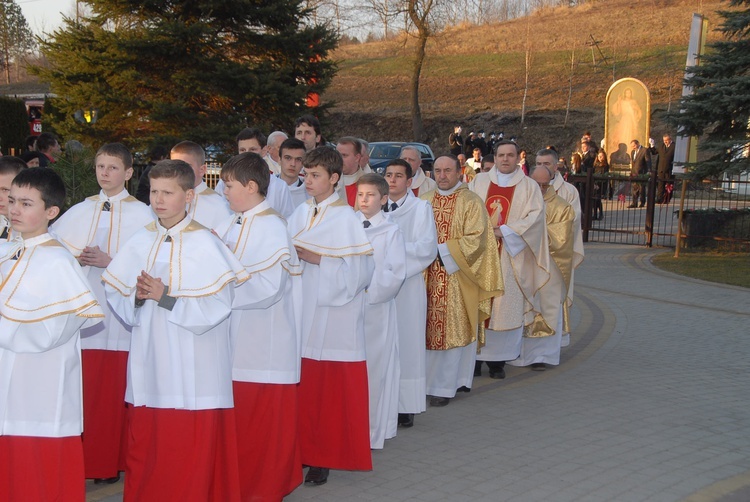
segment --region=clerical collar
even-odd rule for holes
[[[171,237],[172,236],[178,234],[188,226],[193,219],[187,214],[181,221],[172,227],[168,229],[164,227],[157,218],[156,224],[157,230],[159,234],[165,234]]]
[[[194,192],[197,194],[201,193],[206,190],[208,189],[208,187],[205,181],[201,181],[199,185],[198,185],[194,188]]]
[[[393,201],[393,200],[389,198],[388,200],[388,204],[389,206],[393,203],[395,202],[398,206],[399,208],[404,204],[406,200],[409,195],[410,189],[407,189],[407,190],[403,197],[396,201]]]
[[[310,199],[312,203],[313,208],[317,209],[318,211],[331,204],[340,198],[337,192],[335,191],[327,198],[319,203],[316,202],[314,197]]]
[[[99,201],[106,201],[113,202],[122,200],[128,197],[129,195],[128,191],[123,188],[123,190],[117,194],[111,197],[107,196],[103,190],[100,190],[99,197]]]
[[[497,184],[501,187],[505,187],[509,186],[515,174],[515,170],[511,173],[506,174],[501,172],[497,169]]]
[[[265,210],[270,208],[270,204],[268,202],[266,198],[263,201],[254,207],[242,213],[235,213],[234,220],[241,216],[243,221]]]
[[[458,189],[463,183],[460,179],[457,184],[452,188],[448,190],[443,190],[438,187],[437,190],[440,195],[444,196],[448,196],[450,195]]]
[[[365,220],[370,221],[371,225],[375,227],[379,226],[384,220],[385,222],[385,217],[382,211],[380,211],[374,215],[370,218],[367,218],[363,213],[359,212],[360,220],[364,222]]]

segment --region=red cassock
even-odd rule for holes
[[[173,500],[183,502],[240,502],[236,429],[234,409],[180,410],[138,406],[130,408],[129,436],[124,495],[124,502],[160,502]]]
[[[120,351],[85,349],[82,353],[84,420],[83,447],[85,463],[85,478],[109,478],[117,476],[119,470],[124,470],[124,464],[120,460],[125,458],[127,410],[125,400],[125,395],[128,352]]]
[[[354,362],[320,361],[302,357],[301,376],[299,396],[300,446],[303,464],[313,466],[344,470],[372,470],[372,465],[369,435],[369,410],[366,361]]]
[[[15,502],[80,502],[85,500],[85,487],[83,453],[80,436],[58,437],[0,436],[0,496],[4,501]]]
[[[237,427],[237,434],[240,480],[242,500],[247,502],[280,501],[302,483],[302,464],[298,441],[298,424],[297,384],[278,384],[243,382],[233,381]]]

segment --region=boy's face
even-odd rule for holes
[[[27,186],[23,187],[12,185],[9,197],[9,214],[12,228],[16,231],[21,233],[22,237],[26,239],[41,235],[47,232],[49,222],[55,218],[59,213],[60,209],[56,206],[45,208],[45,204],[42,198],[41,193],[38,189]]]
[[[296,127],[295,132],[295,138],[301,141],[305,144],[306,151],[310,151],[315,148],[320,141],[320,135],[316,134],[314,127],[306,123],[302,123]]]
[[[386,181],[388,182],[391,200],[397,201],[405,195],[407,190],[411,187],[412,179],[406,176],[406,170],[403,166],[393,165],[387,167],[385,177]]]
[[[156,178],[150,180],[150,201],[152,209],[159,219],[161,224],[166,228],[170,228],[181,221],[184,217],[186,213],[186,205],[192,201],[194,193],[193,188],[186,191],[182,189],[175,178]]]
[[[338,174],[329,175],[328,171],[322,166],[314,166],[305,169],[305,187],[308,195],[315,198],[316,202],[322,202],[334,192],[336,184],[338,180]]]
[[[12,182],[16,175],[12,173],[6,174],[0,174],[0,215],[8,217],[8,198],[11,188]]]
[[[229,204],[232,211],[242,213],[254,207],[252,195],[258,193],[256,182],[250,181],[248,182],[247,186],[243,186],[239,181],[232,179],[225,180],[224,194]]]
[[[172,152],[170,155],[170,159],[175,160],[181,160],[189,164],[193,170],[195,175],[195,188],[203,181],[203,177],[206,172],[206,163],[200,164],[200,160],[191,154],[185,153],[179,153]]]
[[[359,208],[366,218],[370,218],[376,215],[387,201],[388,197],[387,195],[381,195],[379,191],[375,185],[367,184],[359,184],[357,190],[357,200]]]
[[[97,156],[95,169],[97,180],[99,185],[107,196],[111,197],[121,192],[124,188],[125,182],[131,178],[133,174],[133,168],[125,168],[124,162],[119,158],[105,154]]]
[[[266,148],[261,146],[256,138],[247,139],[238,141],[238,154],[249,152],[255,153],[261,156],[264,156],[266,152]]]
[[[302,167],[302,162],[305,152],[303,149],[284,149],[280,156],[280,165],[282,173],[288,178],[293,178],[298,177]]]

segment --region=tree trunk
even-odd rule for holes
[[[422,142],[426,139],[426,134],[424,129],[419,101],[419,90],[421,70],[424,62],[426,44],[428,39],[427,34],[420,30],[418,40],[410,88],[411,94],[411,112],[413,133],[414,141]]]
[[[567,125],[572,97],[572,93],[573,85],[572,85],[574,73],[575,65],[575,48],[571,52],[571,61],[569,77],[569,90],[566,108],[566,112],[564,122],[564,129]]]

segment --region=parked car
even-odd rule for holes
[[[422,159],[421,168],[426,171],[432,170],[435,157],[430,147],[426,144],[414,142],[371,142],[369,145],[370,166],[374,172],[384,175],[387,164],[392,160],[399,158],[402,147],[407,145],[416,147],[420,151]]]

